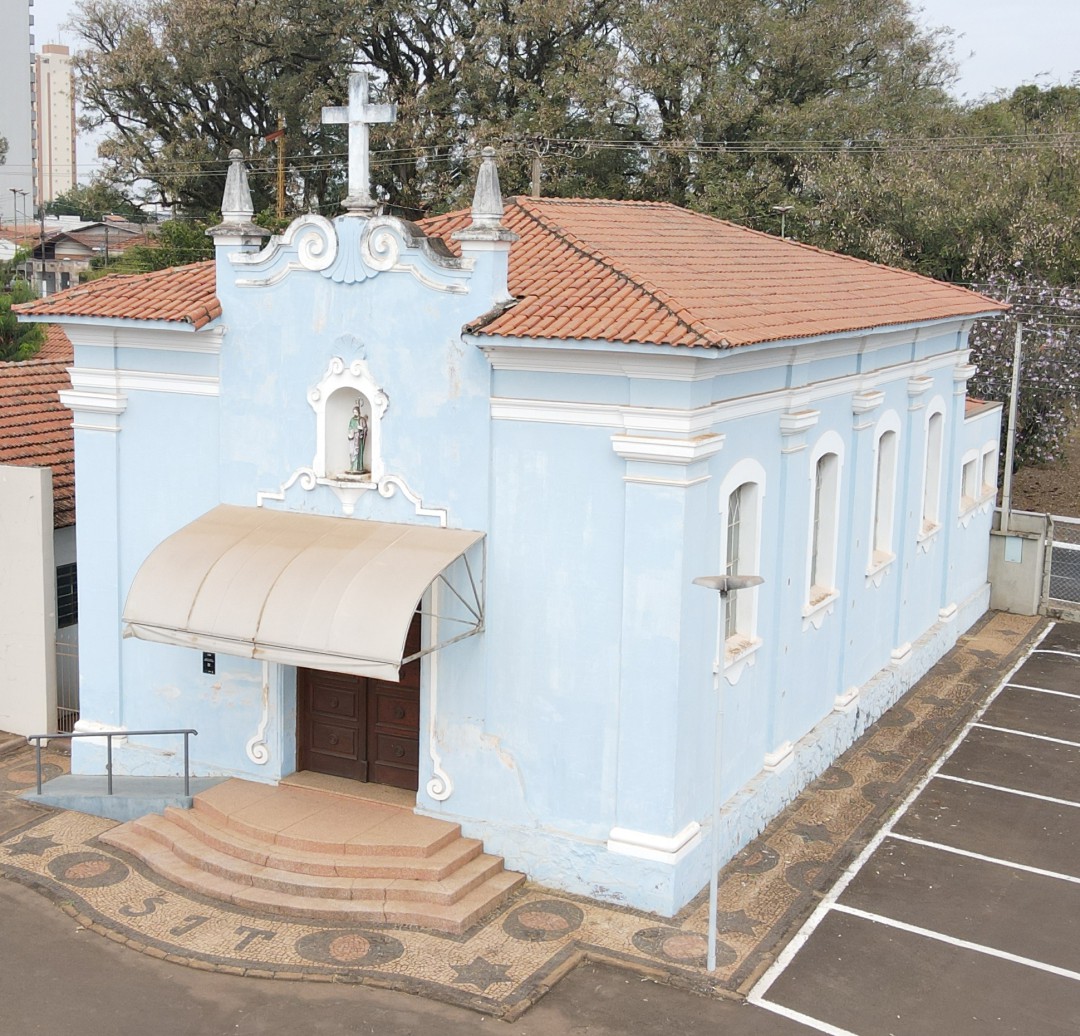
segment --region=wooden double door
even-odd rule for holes
[[[297,669],[298,710],[298,768],[411,790],[418,788],[420,659],[401,666],[399,683],[309,669]],[[415,653],[420,647],[420,612],[412,620],[406,643],[405,656]]]

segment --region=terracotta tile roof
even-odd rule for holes
[[[0,363],[0,464],[43,467],[51,467],[53,474],[54,524],[58,529],[75,523],[73,435],[73,415],[59,400],[58,392],[70,387],[66,361],[36,359],[18,363]]]
[[[920,276],[784,240],[664,203],[508,198],[503,223],[522,238],[511,250],[509,289],[520,301],[507,310],[484,317],[469,329],[485,334],[530,338],[601,339],[650,344],[701,346],[732,346],[822,335],[1001,310],[1008,307],[967,291]],[[468,211],[427,219],[420,224],[429,235],[440,236],[457,255],[461,250],[449,235],[470,222]]]
[[[215,265],[213,259],[197,263],[144,274],[112,275],[15,307],[18,313],[54,319],[81,317],[143,321],[161,321],[192,325],[197,330],[221,315],[221,306],[216,296]]]
[[[479,319],[469,329],[489,335],[570,340],[607,340],[659,345],[730,346],[809,337],[1000,311],[1004,304],[931,279],[781,239],[664,203],[515,198],[507,202],[504,224],[521,237],[511,250],[509,285],[517,304]],[[201,328],[220,315],[213,260],[148,274],[112,276],[18,307],[18,312],[56,319],[67,317],[172,321]],[[461,254],[450,234],[470,222],[468,211],[427,219],[420,224],[428,234],[443,238],[454,253]]]
[[[38,360],[49,360],[57,362],[74,363],[73,346],[67,335],[59,325],[45,324],[46,339],[33,359]]]

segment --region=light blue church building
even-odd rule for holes
[[[272,783],[302,768],[415,790],[417,812],[456,821],[515,869],[548,886],[671,915],[707,883],[712,837],[728,859],[917,680],[985,610],[1000,409],[967,400],[969,326],[1003,307],[969,292],[660,204],[500,197],[494,157],[483,156],[473,209],[415,224],[378,213],[361,181],[336,220],[306,214],[273,239],[253,224],[243,162],[233,158],[214,261],[147,275],[108,278],[25,306],[24,318],[60,322],[76,347],[67,404],[75,414],[83,731],[194,727],[192,771]],[[180,771],[179,740],[130,737],[117,749],[116,772],[153,775]],[[694,577],[757,573],[764,583],[722,601]],[[103,747],[77,742],[74,770],[101,773]],[[712,830],[715,788],[724,808]]]

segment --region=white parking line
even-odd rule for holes
[[[944,763],[949,758],[1018,670],[1030,657],[1055,624],[1051,622],[1032,646],[1008,673],[976,713],[941,754],[891,817],[873,837],[824,897],[801,928],[783,949],[777,958],[755,985],[747,997],[748,1002],[771,1010],[780,1006],[765,1000],[768,991],[809,939],[826,914],[836,907],[837,900],[881,843],[891,832],[893,827],[923,791]],[[822,1027],[823,1032],[832,1031]]]
[[[1059,655],[1072,658],[1080,658],[1080,654],[1073,652],[1064,651],[1057,649],[1050,649],[1036,648],[1033,654],[1038,654]]]
[[[993,857],[941,843],[917,838],[892,832],[888,837],[893,840],[914,844],[1004,867],[1080,885],[1080,877],[1023,864],[1002,858]]]
[[[1057,805],[1080,808],[1080,802],[1053,797],[1031,792],[942,773],[935,774],[935,780],[948,781],[964,784],[1013,795],[1029,798]]]
[[[1076,694],[1068,692],[1015,683],[1011,683],[1007,686],[1011,689],[1018,689],[1053,695],[1062,696],[1075,699],[1080,699],[1080,694]]]
[[[858,1034],[811,1017],[795,1010],[772,1002],[761,1001],[755,1005],[771,1012],[788,1018],[830,1036],[858,1036]]]
[[[1038,970],[1080,982],[1080,973],[1014,954],[988,946],[961,939],[856,908],[838,903],[833,906],[835,911],[855,916],[876,923],[922,936],[933,940],[1026,966]]]
[[[982,723],[974,723],[973,727],[981,729],[989,730],[1052,743],[1074,747],[1080,747],[1080,743],[1077,742],[1005,727]]]

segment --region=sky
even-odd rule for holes
[[[1043,86],[1070,82],[1080,70],[1080,51],[1075,44],[1080,37],[1080,0],[924,0],[911,3],[921,24],[930,27],[950,27],[957,35],[954,53],[960,76],[953,92],[959,100],[974,101],[1002,90],[1009,92],[1021,84],[1035,82]],[[37,44],[56,42],[78,48],[76,37],[59,29],[75,5],[75,0],[34,0],[35,34]],[[78,158],[81,181],[95,164],[93,141],[80,140]]]

